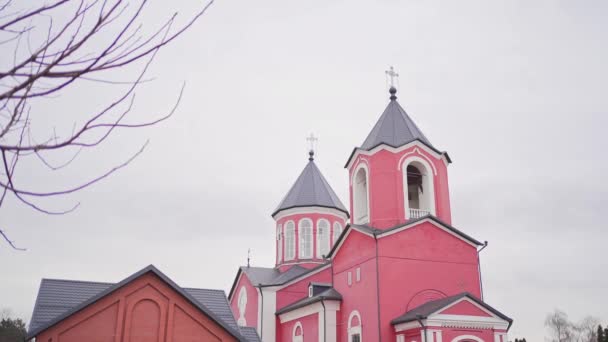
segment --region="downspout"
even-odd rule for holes
[[[424,337],[422,342],[427,342],[427,327],[422,323],[422,319],[423,319],[422,315],[418,314],[417,316],[416,314],[416,318],[418,322],[423,329],[423,337]]]
[[[480,258],[479,256],[480,252],[488,246],[488,241],[484,241],[484,245],[477,251],[478,257],[478,270],[480,286],[481,296],[481,298],[482,302],[484,298],[483,289],[483,285],[481,271],[480,262]]]
[[[378,342],[382,341],[381,328],[380,306],[380,299],[379,278],[379,273],[378,244],[377,235],[375,231],[374,230],[373,235],[375,241],[376,251],[375,250],[376,256],[376,271],[377,289],[376,293],[377,301],[377,314],[378,334]]]
[[[326,337],[327,333],[326,328],[327,330],[326,319],[326,309],[323,298],[322,300],[321,298],[321,303],[323,307],[323,322],[324,332],[323,341],[326,342]]]
[[[263,304],[264,300],[262,288],[262,284],[261,283],[257,286],[260,293],[261,301],[260,306],[261,304],[261,311],[259,319],[260,319],[260,340],[264,341],[263,340],[263,324],[264,310],[264,306]]]

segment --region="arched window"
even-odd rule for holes
[[[362,337],[361,324],[361,318],[359,313],[356,309],[350,313],[348,320],[348,342],[361,342],[362,340],[361,335]]]
[[[369,204],[368,199],[369,195],[368,190],[368,176],[366,168],[362,165],[355,173],[353,184],[354,219],[355,223],[360,224],[369,223]]]
[[[283,237],[282,226],[280,223],[277,227],[277,233],[276,237],[277,241],[277,263],[281,263],[282,262],[283,254]]]
[[[299,322],[297,322],[294,327],[293,329],[292,336],[292,342],[303,342],[303,331],[302,324]]]
[[[416,219],[428,215],[435,215],[435,205],[434,192],[433,175],[431,167],[423,158],[413,157],[405,161],[402,166],[402,170],[404,170],[404,180],[405,204],[406,218],[411,219]]]
[[[295,223],[292,221],[288,221],[285,225],[285,237],[284,241],[285,245],[285,259],[286,261],[295,259]]]
[[[298,231],[300,239],[299,250],[299,259],[308,259],[312,258],[313,250],[313,245],[312,222],[310,219],[305,218],[299,221]]]
[[[342,225],[338,222],[334,222],[333,227],[333,244],[335,244],[340,236],[342,232]]]
[[[238,316],[237,322],[239,326],[246,326],[246,321],[245,316],[247,301],[247,292],[245,286],[242,286],[239,291],[237,304],[239,313],[239,318]]]
[[[321,219],[317,221],[317,258],[323,258],[323,256],[327,255],[329,251],[330,247],[330,223],[325,219]]]

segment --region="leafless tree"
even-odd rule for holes
[[[567,314],[557,309],[552,313],[548,314],[545,321],[545,326],[549,329],[550,333],[550,342],[574,342],[574,336],[573,327],[572,323],[568,319]]]
[[[147,34],[143,26],[144,9],[149,5],[147,0],[86,0],[24,1],[0,0],[0,51],[4,59],[11,59],[10,63],[0,66],[0,210],[8,195],[35,210],[50,215],[64,214],[75,210],[78,204],[59,211],[49,210],[38,202],[45,198],[71,194],[98,182],[127,165],[142,152],[146,145],[142,146],[129,158],[79,184],[53,191],[40,191],[28,187],[28,181],[15,177],[19,172],[18,165],[26,159],[32,159],[46,167],[50,172],[60,170],[71,163],[83,150],[90,150],[102,143],[116,130],[152,126],[169,118],[175,110],[151,117],[144,122],[128,122],[127,117],[132,108],[136,92],[157,52],[190,28],[206,11],[214,0],[210,0],[180,24],[176,21],[177,13],[173,13]],[[47,119],[57,113],[45,112],[44,102],[71,95],[77,83],[86,82],[102,85],[114,84],[108,75],[128,70],[125,75],[136,75],[120,84],[124,87],[120,95],[100,108],[77,113],[78,119],[68,134],[58,134],[52,130],[42,137],[31,132],[32,123],[42,115]],[[69,154],[65,161],[56,166],[51,161],[54,153]],[[12,248],[19,249],[8,237],[0,226],[0,234]],[[183,92],[183,86],[175,100],[176,107]]]
[[[582,342],[597,342],[597,330],[599,323],[600,325],[599,319],[591,316],[587,316],[576,325],[575,324],[575,329],[577,333],[577,341]]]

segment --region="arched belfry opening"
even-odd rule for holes
[[[405,185],[404,183],[406,219],[416,219],[428,215],[435,215],[435,205],[433,179],[433,175],[429,167],[420,161],[416,160],[404,163],[404,168],[405,172],[404,177]]]
[[[358,224],[362,224],[369,223],[369,199],[368,176],[366,168],[362,167],[356,171],[353,183],[353,189],[354,223]]]

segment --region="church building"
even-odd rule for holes
[[[27,338],[45,342],[98,341],[178,342],[209,341],[286,342],[508,342],[507,333],[512,323],[511,319],[484,301],[480,273],[479,252],[487,245],[452,225],[448,179],[449,156],[430,142],[397,101],[397,89],[391,86],[388,105],[361,145],[353,149],[346,161],[349,183],[348,209],[338,197],[317,166],[312,149],[299,177],[271,215],[275,222],[276,237],[274,242],[276,262],[268,267],[243,266],[238,269],[228,296],[221,290],[182,288],[151,265],[117,283],[103,283],[67,280],[42,279]]]
[[[507,336],[512,320],[483,301],[478,251],[486,245],[452,225],[447,170],[451,161],[448,154],[436,148],[425,136],[396,100],[397,89],[391,86],[389,103],[361,146],[353,149],[346,162],[349,180],[349,212],[335,193],[316,165],[312,150],[304,169],[272,215],[276,224],[276,264],[271,267],[240,267],[229,294],[230,305],[239,326],[255,328],[263,342],[301,342],[316,341],[365,342],[369,341],[402,342],[507,342]]]

